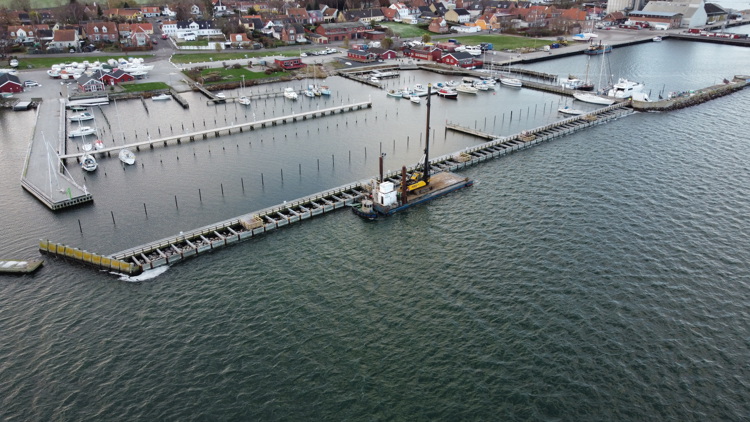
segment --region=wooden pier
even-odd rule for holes
[[[184,140],[194,141],[197,139],[206,139],[210,136],[215,138],[225,134],[229,135],[235,132],[243,133],[246,130],[254,130],[259,127],[274,126],[300,120],[305,120],[349,111],[353,111],[372,107],[372,101],[366,101],[305,112],[242,123],[238,123],[226,126],[186,133],[173,135],[122,145],[111,147],[107,147],[92,152],[98,154],[102,157],[105,156],[109,157],[113,151],[116,156],[122,148],[134,148],[139,151],[141,147],[148,147],[153,149],[154,145],[162,144],[166,147],[169,142],[175,142],[179,144]],[[86,152],[67,154],[59,156],[63,160],[71,158],[80,159]]]

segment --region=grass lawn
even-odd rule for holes
[[[466,36],[456,37],[457,40],[466,45],[477,45],[483,42],[493,43],[493,50],[517,49],[516,48],[530,47],[534,48],[548,45],[553,42],[549,40],[533,38],[502,35],[474,35],[470,36]]]
[[[120,55],[106,56],[95,56],[81,55],[65,57],[25,57],[19,58],[19,69],[36,68],[48,68],[55,64],[75,62],[80,62],[87,60],[90,62],[99,61],[105,64],[108,59],[129,58],[129,57],[138,58],[149,58],[154,56],[152,55],[132,55],[118,54]]]
[[[130,84],[128,83],[122,84],[119,86],[127,92],[139,92],[157,90],[169,89],[170,87],[166,83],[160,82],[149,82],[147,83],[140,83]]]
[[[173,63],[179,63],[183,64],[187,63],[218,62],[229,60],[256,58],[272,56],[299,57],[301,51],[297,50],[285,51],[263,50],[257,50],[249,51],[243,52],[233,52],[229,53],[225,52],[201,53],[188,54],[184,53],[174,54],[171,59]],[[304,52],[313,50],[303,50]]]
[[[288,73],[282,71],[273,73],[269,76],[264,72],[252,72],[245,68],[239,69],[226,69],[221,68],[217,69],[205,69],[201,71],[201,75],[205,77],[206,75],[217,72],[221,74],[222,79],[221,81],[211,82],[213,83],[242,82],[242,76],[244,75],[246,81],[257,79],[273,78],[282,76],[283,75],[288,75]]]
[[[381,25],[390,29],[398,36],[402,38],[407,38],[422,37],[422,35],[427,34],[431,36],[435,35],[414,25],[400,23],[388,22],[380,22]]]
[[[197,40],[193,41],[188,41],[176,43],[180,46],[208,46],[208,40]]]

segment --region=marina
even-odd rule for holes
[[[152,420],[162,415],[181,420],[429,419],[434,420],[743,420],[750,410],[743,368],[750,349],[747,343],[750,245],[747,234],[750,146],[740,135],[748,129],[746,88],[671,112],[633,112],[626,99],[612,105],[622,118],[599,118],[581,130],[565,131],[602,107],[528,85],[541,80],[515,74],[526,86],[459,96],[455,101],[432,96],[431,164],[449,158],[442,167],[475,185],[375,221],[362,221],[347,203],[351,181],[372,181],[383,153],[385,175],[398,182],[402,163],[418,164],[425,148],[424,106],[386,97],[384,90],[330,75],[331,98],[232,103],[239,90],[224,88],[226,104],[208,104],[204,95],[173,84],[191,106],[185,110],[174,101],[124,100],[80,111],[91,111],[106,148],[159,137],[215,127],[296,113],[372,99],[372,108],[198,140],[140,149],[133,166],[97,155],[99,169],[86,173],[69,158],[71,176],[96,197],[94,203],[53,212],[17,184],[35,126],[41,126],[55,151],[60,141],[47,130],[59,96],[56,81],[14,97],[43,97],[41,120],[32,112],[0,111],[0,202],[4,220],[0,255],[10,260],[45,259],[33,275],[1,275],[0,354],[3,358],[2,415],[7,420]],[[652,100],[695,101],[704,90],[749,72],[750,60],[743,47],[676,40],[650,41],[655,32],[614,30],[625,37],[646,36],[649,41],[591,57],[592,66],[604,57],[612,63],[612,79],[639,81]],[[587,59],[581,52],[557,59],[561,49],[552,50],[554,60],[512,64],[544,73],[583,78]],[[460,78],[412,69],[382,82],[388,90]],[[133,256],[145,269],[138,276],[112,267],[112,255],[175,238],[175,243]],[[239,221],[228,230],[213,225],[276,208],[281,212],[259,222],[277,227],[252,237]],[[284,206],[340,187],[345,191],[308,208],[316,217],[296,219]],[[42,253],[40,239],[68,255],[89,253],[111,260],[103,265]],[[243,96],[285,89],[285,83],[245,89]],[[83,146],[82,139],[63,140],[70,154]],[[565,106],[585,112],[579,117],[559,113]],[[24,79],[43,79],[31,70],[19,70]],[[446,129],[446,122],[484,135]],[[150,75],[151,81],[169,81],[165,73]]]

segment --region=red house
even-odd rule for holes
[[[132,81],[136,78],[120,69],[115,69],[110,72],[103,74],[100,79],[105,85],[115,85],[120,83]]]
[[[377,60],[377,55],[369,51],[371,50],[365,50],[349,49],[347,52],[347,58],[355,61],[362,62],[371,62]]]
[[[464,52],[450,52],[443,55],[440,61],[445,64],[455,66],[459,66],[465,68],[472,68],[476,66],[474,58],[471,54]]]
[[[395,59],[397,56],[397,52],[393,50],[380,48],[374,48],[374,47],[367,50],[369,53],[374,54],[380,59],[384,60],[391,59]]]
[[[306,66],[305,64],[301,62],[301,58],[297,57],[298,58],[289,58],[275,59],[273,62],[285,70],[290,70],[295,69],[302,68]]]
[[[404,49],[404,56],[413,58],[419,60],[434,61],[439,62],[442,56],[443,52],[441,49],[437,48],[429,47],[421,49]]]
[[[7,93],[19,93],[23,91],[23,87],[20,80],[17,76],[6,73],[0,73],[0,92]]]

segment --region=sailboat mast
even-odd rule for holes
[[[427,89],[427,107],[426,130],[426,134],[425,138],[426,142],[424,153],[425,157],[423,168],[422,180],[427,184],[429,183],[429,173],[430,169],[429,164],[429,154],[430,132],[430,119],[431,97],[431,84],[428,84]]]

